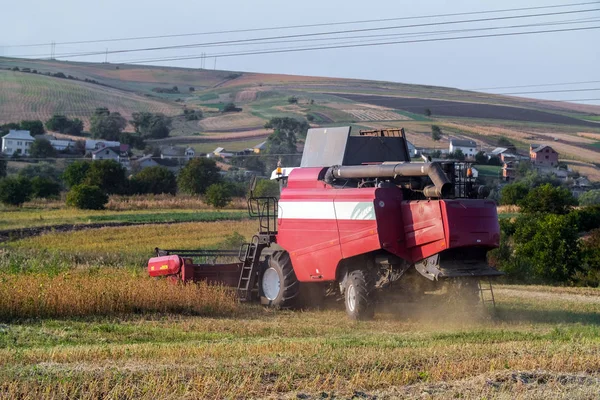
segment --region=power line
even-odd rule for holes
[[[555,90],[537,91],[523,92],[501,93],[493,93],[496,95],[509,95],[528,94],[532,94],[549,93],[570,92],[591,91],[596,91],[600,90],[600,88],[592,88],[590,89],[571,89]]]
[[[595,26],[591,27],[572,28],[564,29],[520,32],[496,34],[467,36],[444,38],[424,39],[416,40],[400,41],[382,42],[366,44],[338,45],[316,47],[277,49],[268,50],[232,53],[208,54],[207,57],[228,57],[271,54],[281,53],[311,51],[338,49],[389,45],[432,42],[484,38],[498,37],[517,36],[533,34],[540,34],[598,29],[600,26]],[[197,59],[201,57],[197,56],[189,56],[187,57],[167,57],[159,58],[137,62],[135,61],[125,61],[122,63],[137,64],[148,62],[175,61]]]
[[[410,37],[419,37],[440,34],[462,33],[466,32],[521,28],[570,24],[590,23],[600,21],[598,17],[582,18],[549,22],[544,22],[516,25],[510,25],[494,27],[474,28],[466,28],[450,30],[442,30],[419,32],[409,32],[393,34],[360,35],[336,37],[286,40],[266,41],[262,41],[257,44],[279,44],[305,42],[330,41],[336,41],[352,39],[377,38]],[[214,44],[207,45],[202,47],[216,47],[256,45],[256,43],[250,42],[245,43],[236,43]],[[76,52],[74,53],[65,53],[57,55],[60,57],[81,56],[84,54],[91,55],[96,54],[88,53]],[[41,54],[22,54],[18,55],[12,55],[12,57],[35,57],[44,56]],[[351,42],[340,42],[343,43],[355,43],[368,42],[368,40],[362,40]],[[201,56],[207,56],[204,52]],[[139,62],[144,60],[135,60]]]
[[[600,83],[597,79],[596,81],[583,81],[575,82],[553,83],[538,84],[524,85],[509,86],[495,87],[486,87],[482,88],[464,89],[467,90],[477,91],[484,90],[489,90],[508,89],[517,88],[538,87],[555,86],[574,85],[583,84],[596,83]]]
[[[426,23],[396,26],[355,29],[337,31],[321,32],[263,37],[259,38],[241,39],[179,45],[139,48],[116,50],[109,51],[108,54],[117,54],[137,52],[156,51],[210,46],[220,44],[259,42],[267,40],[288,39],[294,38],[323,36],[362,32],[390,30],[420,27],[457,24],[515,19],[548,16],[582,13],[600,11],[600,8],[570,11],[534,14],[473,19]],[[105,53],[105,51],[97,52],[91,52],[76,54],[75,53],[68,56],[62,56],[63,58],[86,57]]]
[[[300,29],[305,28],[359,24],[408,20],[446,17],[487,14],[520,11],[571,7],[598,4],[597,1],[588,2],[554,5],[530,7],[468,12],[427,15],[404,17],[363,20],[298,25],[282,26],[259,28],[252,28],[232,30],[211,31],[194,33],[176,34],[146,36],[92,40],[61,42],[56,42],[55,44],[61,45],[84,44],[124,41],[143,40],[169,38],[222,34],[237,33],[243,33],[274,30]],[[50,43],[38,43],[36,44],[27,44],[7,45],[2,47],[8,48],[15,47],[33,47],[46,46]]]

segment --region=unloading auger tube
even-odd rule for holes
[[[399,176],[411,177],[424,176],[429,176],[434,185],[430,185],[424,188],[423,193],[426,197],[443,197],[451,193],[452,189],[452,184],[444,172],[440,164],[435,161],[430,163],[408,163],[386,164],[371,165],[349,166],[333,166],[327,171],[326,178],[330,177],[346,179],[375,178],[393,178]]]

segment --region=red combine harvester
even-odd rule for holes
[[[151,276],[168,276],[183,282],[206,281],[236,287],[241,300],[248,301],[258,297],[267,306],[287,308],[296,306],[300,297],[309,297],[313,304],[321,299],[325,292],[343,295],[348,316],[355,319],[366,319],[373,316],[376,299],[396,291],[421,293],[446,281],[463,291],[472,301],[478,301],[481,290],[480,279],[502,274],[486,263],[486,252],[499,246],[500,235],[496,206],[493,201],[482,199],[486,194],[483,187],[475,185],[470,164],[463,162],[411,162],[404,131],[400,129],[361,131],[359,135],[350,135],[350,127],[309,129],[300,167],[279,169],[273,174],[280,182],[280,198],[251,197],[248,202],[250,215],[259,219],[259,231],[238,251],[200,250],[156,250],[158,256],[149,260],[148,269]],[[216,261],[226,258],[236,258],[228,263]]]

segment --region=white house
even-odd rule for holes
[[[120,157],[119,150],[115,150],[114,148],[101,148],[92,152],[92,159],[95,160],[113,160],[118,162],[120,161]]]
[[[9,155],[17,154],[18,155],[29,155],[30,145],[36,140],[31,136],[29,131],[23,130],[10,130],[8,134],[2,137],[2,153]]]
[[[116,147],[116,148],[120,147],[120,142],[115,141],[95,140],[89,140],[89,139],[85,141],[85,149],[86,153],[92,153],[96,150],[107,147],[112,148],[112,147]]]
[[[195,157],[195,150],[190,147],[185,148],[181,147],[171,146],[161,150],[161,159],[183,159],[190,160]]]
[[[75,148],[76,142],[72,140],[56,139],[50,139],[49,141],[53,148],[58,151],[63,151],[69,149]]]
[[[456,152],[457,150],[461,150],[463,154],[467,157],[474,157],[477,152],[477,147],[476,142],[472,140],[450,139],[449,152],[452,153]]]

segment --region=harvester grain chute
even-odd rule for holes
[[[372,317],[376,299],[415,280],[432,284],[445,281],[456,282],[467,290],[479,290],[479,279],[502,275],[486,263],[486,252],[499,246],[500,233],[495,202],[481,198],[483,192],[470,175],[470,164],[463,162],[411,162],[404,131],[400,129],[361,131],[359,135],[351,136],[349,127],[309,129],[300,167],[279,169],[274,174],[281,187],[280,198],[250,196],[248,203],[249,214],[259,220],[259,231],[239,251],[199,250],[157,250],[157,256],[149,260],[148,269],[151,276],[165,276],[183,282],[209,281],[237,288],[239,298],[244,301],[259,299],[263,305],[285,308],[297,305],[301,293],[313,296],[312,303],[318,301],[326,290],[343,296],[348,315],[356,320]]]

